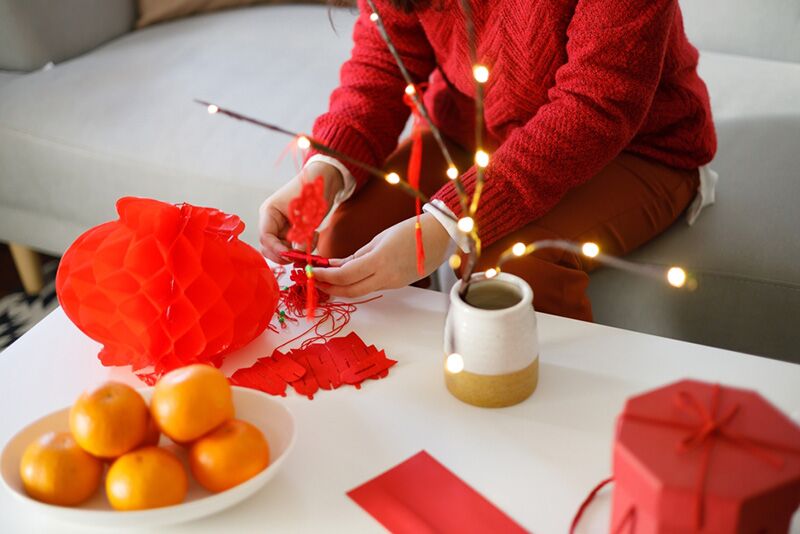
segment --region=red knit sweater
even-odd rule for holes
[[[476,28],[479,61],[490,67],[491,75],[485,89],[486,145],[493,152],[477,217],[484,246],[538,218],[552,208],[568,190],[590,179],[622,151],[629,151],[679,168],[692,169],[711,161],[717,145],[706,86],[696,72],[698,52],[686,39],[678,0],[471,0]],[[338,150],[378,167],[395,148],[410,112],[401,99],[406,85],[369,16],[364,0],[359,0],[361,14],[355,26],[353,55],[341,68],[341,86],[332,93],[329,111],[317,119],[312,135]],[[386,0],[375,0],[383,19],[410,73],[418,81],[431,80],[425,99],[436,123],[446,135],[474,150],[473,78],[460,0],[433,0],[432,7],[408,15],[391,7]],[[452,182],[436,193],[457,215],[461,212]],[[460,176],[470,193],[474,190],[475,168],[470,168]],[[368,177],[362,170],[351,166],[350,171],[361,185]]]

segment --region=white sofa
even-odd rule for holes
[[[327,104],[327,95],[336,84],[339,65],[349,54],[353,12],[333,9],[334,32],[325,6],[276,6],[247,8],[194,17],[131,32],[134,0],[68,0],[69,9],[54,10],[46,0],[0,0],[0,66],[35,69],[27,73],[0,71],[0,239],[59,254],[86,228],[114,217],[114,200],[128,194],[214,206],[241,215],[248,224],[244,237],[254,244],[258,204],[295,170],[289,157],[275,164],[289,140],[225,118],[209,116],[193,99],[202,98],[299,130],[307,130]],[[594,274],[591,290],[598,322],[798,361],[800,306],[799,213],[795,203],[800,194],[800,4],[795,0],[683,0],[688,31],[702,51],[701,71],[710,87],[721,147],[714,167],[721,175],[717,205],[709,209],[691,230],[682,222],[633,257],[666,264],[678,260],[698,274],[701,288],[691,294],[669,291],[653,283],[608,270]],[[16,32],[16,49],[5,45],[10,27]],[[53,68],[39,69],[51,59]],[[87,50],[106,38],[107,44]]]

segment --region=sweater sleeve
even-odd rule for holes
[[[353,32],[354,45],[350,59],[340,69],[340,86],[331,94],[328,112],[320,116],[315,122],[312,135],[324,144],[351,157],[376,167],[381,167],[388,156],[395,149],[410,112],[402,100],[406,84],[394,59],[369,16],[371,12],[365,0],[358,0],[360,14]],[[383,19],[386,28],[415,83],[426,81],[436,65],[434,53],[416,15],[402,12],[390,6],[388,0],[375,0],[376,6]],[[360,168],[346,164],[360,186],[370,176]]]
[[[548,92],[548,102],[523,126],[515,130],[495,152],[485,173],[486,180],[477,215],[480,237],[485,246],[544,215],[571,189],[589,180],[628,146],[646,118],[660,80],[670,31],[677,8],[677,0],[578,0],[567,34],[567,61],[556,73],[554,86]],[[460,213],[458,198],[452,184],[447,184],[434,197],[442,200],[456,213]],[[476,174],[474,166],[461,177],[469,193],[474,190]]]

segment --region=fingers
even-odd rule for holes
[[[372,257],[368,254],[348,261],[340,266],[334,266],[327,268],[318,268],[314,270],[315,276],[320,282],[332,286],[350,286],[362,281],[375,273]]]
[[[338,259],[329,259],[330,267],[340,267],[354,260],[354,259],[362,257],[367,254],[373,250],[376,244],[375,239],[357,251],[353,254],[344,258]]]
[[[276,263],[285,264],[289,262],[280,256],[281,253],[289,250],[288,246],[279,238],[285,225],[285,218],[281,212],[270,205],[266,204],[261,206],[259,223],[261,251],[262,255],[268,259]]]
[[[377,275],[371,275],[366,278],[354,284],[343,286],[339,286],[320,283],[319,289],[330,295],[338,297],[351,298],[357,298],[371,293],[380,289]],[[317,270],[314,271],[316,275]]]
[[[260,240],[261,246],[261,254],[266,258],[276,263],[283,264],[291,263],[291,260],[284,259],[280,254],[289,250],[289,249],[282,241],[273,235],[267,235],[262,235]]]

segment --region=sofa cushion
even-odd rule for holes
[[[310,130],[315,117],[326,109],[328,96],[337,83],[339,66],[349,55],[354,14],[348,10],[333,10],[334,32],[324,6],[263,6],[202,15],[133,32],[86,55],[0,86],[0,239],[15,239],[52,252],[62,252],[79,232],[115,216],[114,203],[119,196],[137,195],[213,206],[241,215],[248,226],[244,237],[254,244],[259,203],[296,172],[290,156],[275,164],[290,139],[220,116],[210,116],[193,99],[206,99],[297,130]]]
[[[129,31],[133,25],[135,14],[135,0],[0,0],[0,69],[27,71],[38,69],[50,62],[56,63],[76,56]]]
[[[796,0],[680,0],[685,20],[686,31],[696,46],[705,51],[713,51],[787,61],[800,62],[800,1]]]
[[[0,69],[0,88],[6,84],[16,79],[21,78],[22,74],[17,72],[1,71]]]
[[[750,352],[800,361],[800,330],[795,326],[800,313],[800,249],[797,245],[800,214],[796,201],[800,196],[798,137],[800,130],[800,65],[714,53],[701,54],[700,73],[708,84],[719,138],[719,151],[711,165],[720,175],[715,204],[706,209],[692,228],[681,219],[665,234],[630,256],[634,260],[665,265],[680,264],[698,276],[699,288],[693,293],[674,291],[647,280],[636,279],[626,274],[605,269],[593,274],[590,291],[597,320],[607,324]]]

